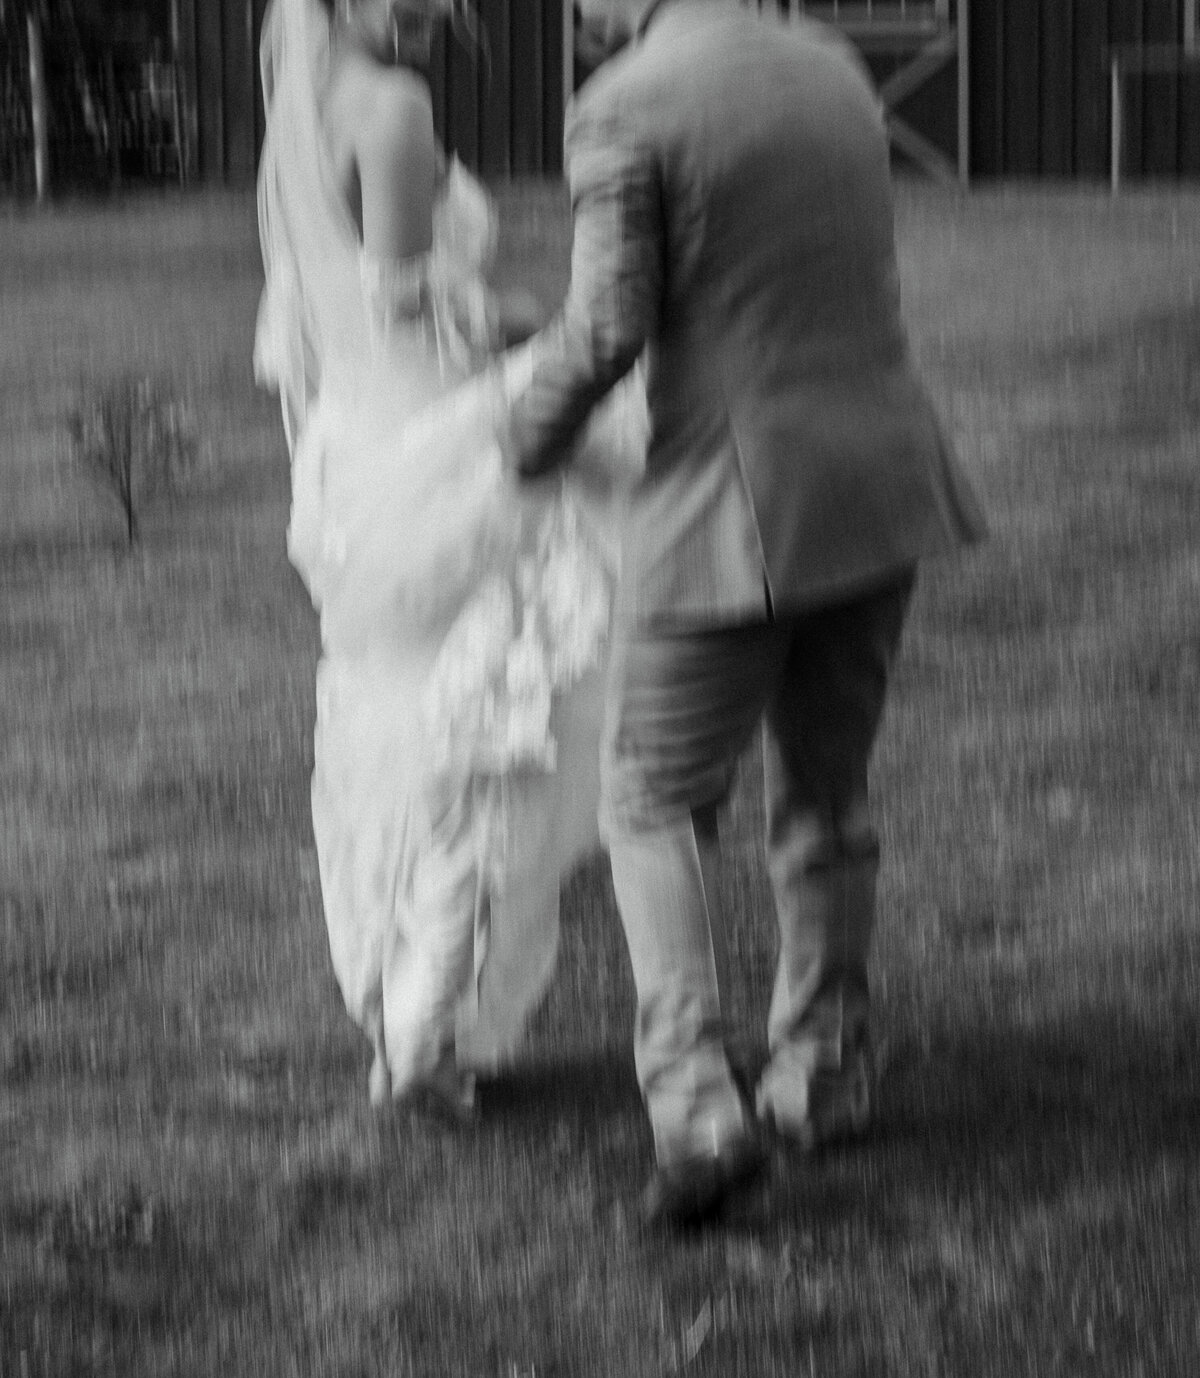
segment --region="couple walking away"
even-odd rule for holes
[[[607,849],[637,990],[635,1066],[654,1134],[656,1165],[640,1206],[648,1225],[684,1225],[711,1215],[762,1171],[766,1130],[808,1146],[866,1126],[872,1095],[867,972],[880,850],[868,811],[867,768],[918,562],[981,537],[984,522],[913,367],[900,314],[887,144],[880,106],[858,58],[835,32],[810,22],[781,27],[728,0],[584,0],[583,15],[626,27],[631,40],[586,83],[567,114],[566,163],[574,216],[570,287],[559,315],[537,334],[521,301],[497,298],[486,282],[495,224],[483,189],[437,149],[425,71],[437,23],[475,21],[453,0],[272,0],[263,41],[268,120],[259,184],[266,285],[256,347],[259,376],[279,388],[292,460],[291,555],[321,615],[312,811],[332,958],[348,1008],[375,1046],[369,1087],[375,1101],[419,1099],[466,1117],[477,1074],[510,1059],[554,968],[561,876],[600,840]],[[741,754],[762,726],[768,862],[780,951],[767,1022],[769,1060],[752,1094],[733,1074],[720,1008],[724,955],[716,817]]]

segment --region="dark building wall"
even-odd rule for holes
[[[1185,0],[970,0],[970,165],[972,177],[1103,179],[1108,174],[1110,130],[1109,45],[1181,42]],[[478,42],[450,35],[440,40],[433,73],[435,108],[446,145],[487,176],[554,174],[560,170],[563,103],[563,8],[561,0],[474,0],[483,33]],[[72,0],[81,40],[94,55],[103,48],[129,54],[169,49],[173,29],[177,34],[193,177],[236,184],[252,181],[263,124],[257,41],[267,0]],[[1159,178],[1200,175],[1200,63],[1183,70],[1126,78],[1126,173]],[[953,158],[956,151],[956,73],[952,63],[903,105],[901,115]],[[0,182],[12,187],[27,183],[27,132],[16,117],[2,131]],[[19,103],[24,72],[17,49],[24,40],[15,26],[9,51],[12,98]],[[73,59],[64,47],[66,31],[54,24],[46,36],[64,49],[60,66],[69,79]],[[881,80],[894,63],[874,56],[872,66]],[[55,166],[71,169],[65,154]]]
[[[1108,171],[1110,103],[1108,53],[1111,43],[1181,41],[1184,0],[970,0],[970,163],[973,177],[1103,178]],[[563,33],[561,0],[476,0],[486,40],[477,46],[452,37],[441,44],[434,71],[435,107],[448,146],[489,176],[554,173],[561,167]],[[256,45],[265,0],[179,0],[185,52],[196,97],[199,172],[205,177],[237,181],[250,179],[262,123]],[[1134,176],[1200,175],[1200,66],[1186,72],[1132,76],[1126,80],[1126,170]],[[903,116],[953,158],[956,140],[956,77],[953,63],[901,107]],[[873,57],[876,76],[884,77],[893,63]]]
[[[436,46],[432,75],[438,129],[449,149],[488,176],[553,173],[560,169],[563,105],[561,0],[475,0],[481,30],[477,40],[464,33],[442,35]],[[204,180],[247,182],[253,177],[262,128],[262,100],[257,41],[267,0],[178,0],[180,55],[193,114],[194,171]]]
[[[1115,44],[1183,44],[1184,0],[969,0],[969,55],[970,165],[972,178],[1106,179],[1110,158],[1110,52]],[[1125,76],[1123,83],[1125,107],[1125,171],[1135,177],[1167,178],[1200,176],[1200,65],[1198,61],[1179,71]],[[901,114],[952,157],[955,148],[956,78],[953,67],[943,70],[901,107]],[[873,58],[876,76],[885,77],[892,64]]]
[[[1103,178],[1109,170],[1110,110],[1109,51],[1111,45],[1182,42],[1184,0],[973,0],[971,10],[972,172],[979,177]],[[1181,72],[1126,76],[1124,83],[1126,110],[1126,170],[1134,175],[1164,178],[1200,175],[1200,64]]]
[[[258,39],[266,0],[176,0],[178,32],[177,44],[190,123],[191,172],[206,181],[242,182],[252,180],[262,126],[260,76],[258,70]]]

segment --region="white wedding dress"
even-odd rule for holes
[[[431,253],[399,264],[370,261],[331,175],[317,106],[329,61],[328,21],[317,0],[274,0],[263,30],[268,119],[260,175],[260,211],[266,279],[256,344],[257,374],[280,391],[293,465],[289,552],[320,613],[323,652],[318,674],[312,810],[330,952],[347,1009],[375,1045],[372,1098],[399,1096],[459,1069],[495,1065],[511,1054],[553,970],[558,940],[560,882],[573,863],[597,844],[598,756],[605,649],[615,566],[619,486],[553,479],[525,486],[503,473],[493,437],[499,411],[530,374],[529,348],[488,361],[491,303],[484,277],[496,233],[491,203],[479,184],[453,163],[437,200]],[[629,388],[594,420],[574,472],[631,473],[643,448],[644,402]]]

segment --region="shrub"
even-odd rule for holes
[[[97,486],[116,495],[123,514],[128,546],[132,546],[139,537],[138,517],[145,500],[155,495],[180,491],[195,473],[199,448],[191,410],[164,378],[131,374],[84,387],[80,401],[67,420],[75,461]]]

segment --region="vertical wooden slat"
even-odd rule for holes
[[[1180,175],[1192,177],[1200,175],[1200,69],[1189,66],[1181,77],[1179,89],[1179,118],[1178,123],[1179,145],[1177,166]],[[1183,0],[1183,41],[1185,49],[1190,53],[1196,52],[1200,42],[1197,0]]]
[[[1001,175],[1004,169],[1003,111],[1004,42],[1003,19],[1003,0],[973,0],[971,8],[971,45],[969,51],[971,106],[971,166],[976,176],[993,177]]]
[[[1176,72],[1161,72],[1149,75],[1143,85],[1144,111],[1144,133],[1143,156],[1144,172],[1149,176],[1174,176],[1178,160],[1178,125],[1179,81]],[[1179,0],[1144,0],[1143,28],[1145,40],[1149,43],[1177,44],[1182,36]]]
[[[45,56],[41,15],[31,7],[26,17],[27,57],[31,113],[35,190],[36,199],[42,203],[48,194],[50,173],[48,101]]]
[[[253,22],[252,0],[222,0],[224,40],[223,90],[225,115],[225,178],[234,183],[244,183],[253,176],[255,157],[254,129]]]
[[[1039,59],[1041,88],[1040,171],[1044,174],[1063,179],[1071,174],[1073,159],[1073,94],[1074,80],[1072,7],[1068,0],[1053,0],[1042,5],[1042,23]]]
[[[448,86],[448,40],[440,25],[434,40],[429,73],[435,128],[439,138],[448,151],[453,152],[448,116],[447,90]]]
[[[1110,150],[1109,154],[1110,186],[1113,196],[1117,195],[1125,170],[1125,129],[1124,74],[1120,54],[1114,51],[1110,57]]]
[[[1099,180],[1107,175],[1109,162],[1108,139],[1109,135],[1108,38],[1108,22],[1105,7],[1094,0],[1073,0],[1074,142],[1073,170],[1076,176]]]
[[[1040,161],[1040,15],[1040,0],[1005,0],[1004,13],[1005,57],[1003,79],[1005,172],[1011,176],[1026,177],[1038,174]]]
[[[564,77],[562,69],[564,58],[564,21],[563,6],[554,0],[543,0],[543,26],[542,137],[541,172],[545,175],[555,175],[561,172],[563,164]]]
[[[480,6],[481,19],[486,25],[489,59],[484,65],[482,80],[480,150],[480,167],[485,176],[507,176],[512,170],[511,111],[512,76],[511,63],[511,24],[510,3],[521,3],[523,0],[490,0]]]
[[[1143,169],[1142,149],[1143,135],[1143,114],[1142,79],[1132,75],[1125,78],[1123,86],[1124,175],[1141,176]],[[1141,43],[1143,36],[1143,0],[1110,0],[1109,15],[1109,41],[1116,45]]]
[[[956,17],[958,41],[957,74],[957,129],[956,140],[959,181],[962,188],[968,186],[971,174],[970,132],[971,128],[970,46],[971,42],[971,0],[957,0]]]
[[[198,83],[195,0],[174,0],[173,54],[177,67],[178,105],[180,125],[181,161],[180,176],[184,182],[195,178],[198,134]]]
[[[513,173],[519,175],[536,175],[542,170],[542,110],[541,89],[544,78],[542,45],[543,31],[539,10],[541,6],[540,0],[515,0],[512,9],[512,150]]]
[[[1200,175],[1200,68],[1189,66],[1181,75],[1179,87],[1178,136],[1179,140],[1177,169],[1180,176],[1193,177]],[[1189,54],[1196,53],[1200,45],[1198,6],[1197,0],[1183,0],[1183,44]]]
[[[196,92],[198,111],[197,169],[200,177],[207,181],[221,181],[226,174],[224,150],[224,107],[223,12],[220,4],[209,1],[196,4]]]
[[[446,37],[448,63],[447,70],[447,117],[449,128],[449,140],[459,157],[471,168],[479,167],[479,75],[475,49],[468,36],[458,32],[448,31]]]
[[[569,106],[574,94],[575,86],[575,8],[573,0],[561,0],[562,14],[562,77],[563,105],[564,113]]]
[[[1200,68],[1193,66],[1187,69],[1181,77],[1179,87],[1179,143],[1177,168],[1180,175],[1188,178],[1200,176]]]

